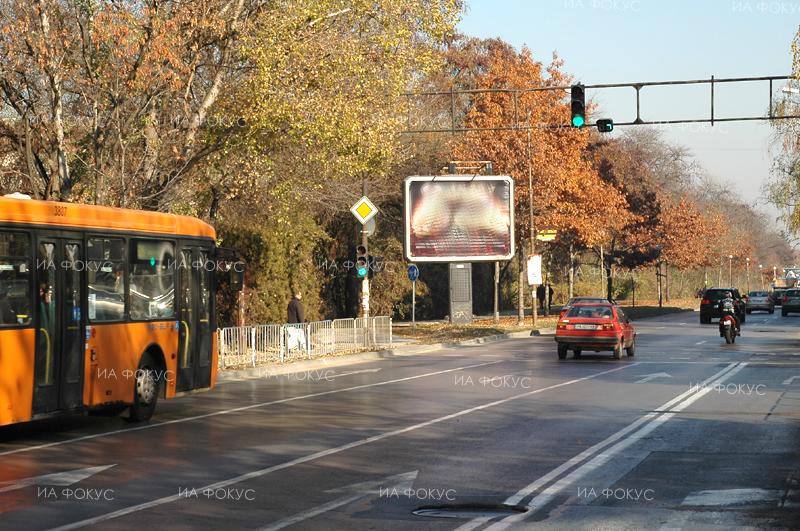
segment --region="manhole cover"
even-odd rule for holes
[[[526,512],[527,509],[504,505],[457,505],[451,506],[421,507],[411,512],[418,516],[441,518],[453,518],[460,519],[485,518],[506,517],[512,515]]]

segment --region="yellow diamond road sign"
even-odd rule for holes
[[[350,209],[353,214],[360,223],[365,224],[377,214],[378,210],[372,202],[365,196],[364,196]]]

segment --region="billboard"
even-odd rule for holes
[[[509,260],[514,256],[513,183],[512,177],[502,176],[447,175],[443,176],[412,176],[405,179],[405,253],[408,260],[414,262],[467,262]]]

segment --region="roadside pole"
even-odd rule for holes
[[[412,329],[415,329],[415,309],[416,287],[416,281],[413,281],[412,284]]]
[[[370,316],[369,305],[370,286],[369,281],[371,269],[375,266],[370,257],[368,245],[368,238],[370,231],[366,224],[377,215],[379,209],[366,197],[367,183],[366,178],[362,178],[362,188],[364,195],[350,208],[351,212],[361,224],[361,243],[356,250],[356,268],[358,277],[361,279],[361,307],[362,317],[366,319]]]
[[[494,323],[497,324],[499,323],[499,275],[500,269],[498,261],[494,261]]]
[[[407,272],[409,280],[412,282],[412,329],[416,328],[415,327],[415,321],[416,287],[416,282],[419,276],[419,269],[415,264],[411,264],[408,268]]]
[[[362,280],[362,308],[363,318],[365,319],[369,318],[369,297],[370,293],[369,288],[369,273]],[[362,240],[362,244],[367,250],[367,256],[369,256],[368,239],[368,235],[365,224],[362,222],[361,230]],[[367,197],[367,183],[366,178],[362,178],[362,196]]]
[[[534,223],[533,190],[532,192],[532,161],[531,130],[530,126],[531,114],[529,109],[527,115],[527,158],[528,180],[529,218],[529,256],[535,255],[536,249],[536,241]],[[533,326],[536,327],[538,323],[538,312],[537,289],[538,285],[530,283],[531,293],[531,299],[533,322]],[[531,277],[530,271],[527,276]],[[524,303],[523,305],[523,316],[524,314]]]

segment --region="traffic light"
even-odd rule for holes
[[[356,247],[356,263],[355,267],[356,273],[357,278],[362,279],[366,278],[369,273],[369,259],[367,249],[363,244]]]
[[[612,132],[614,127],[614,123],[612,119],[598,119],[597,122],[597,127],[599,132],[604,133]]]
[[[584,86],[580,84],[576,84],[571,87],[571,122],[573,126],[578,128],[583,127],[586,121],[585,110],[585,93]]]

